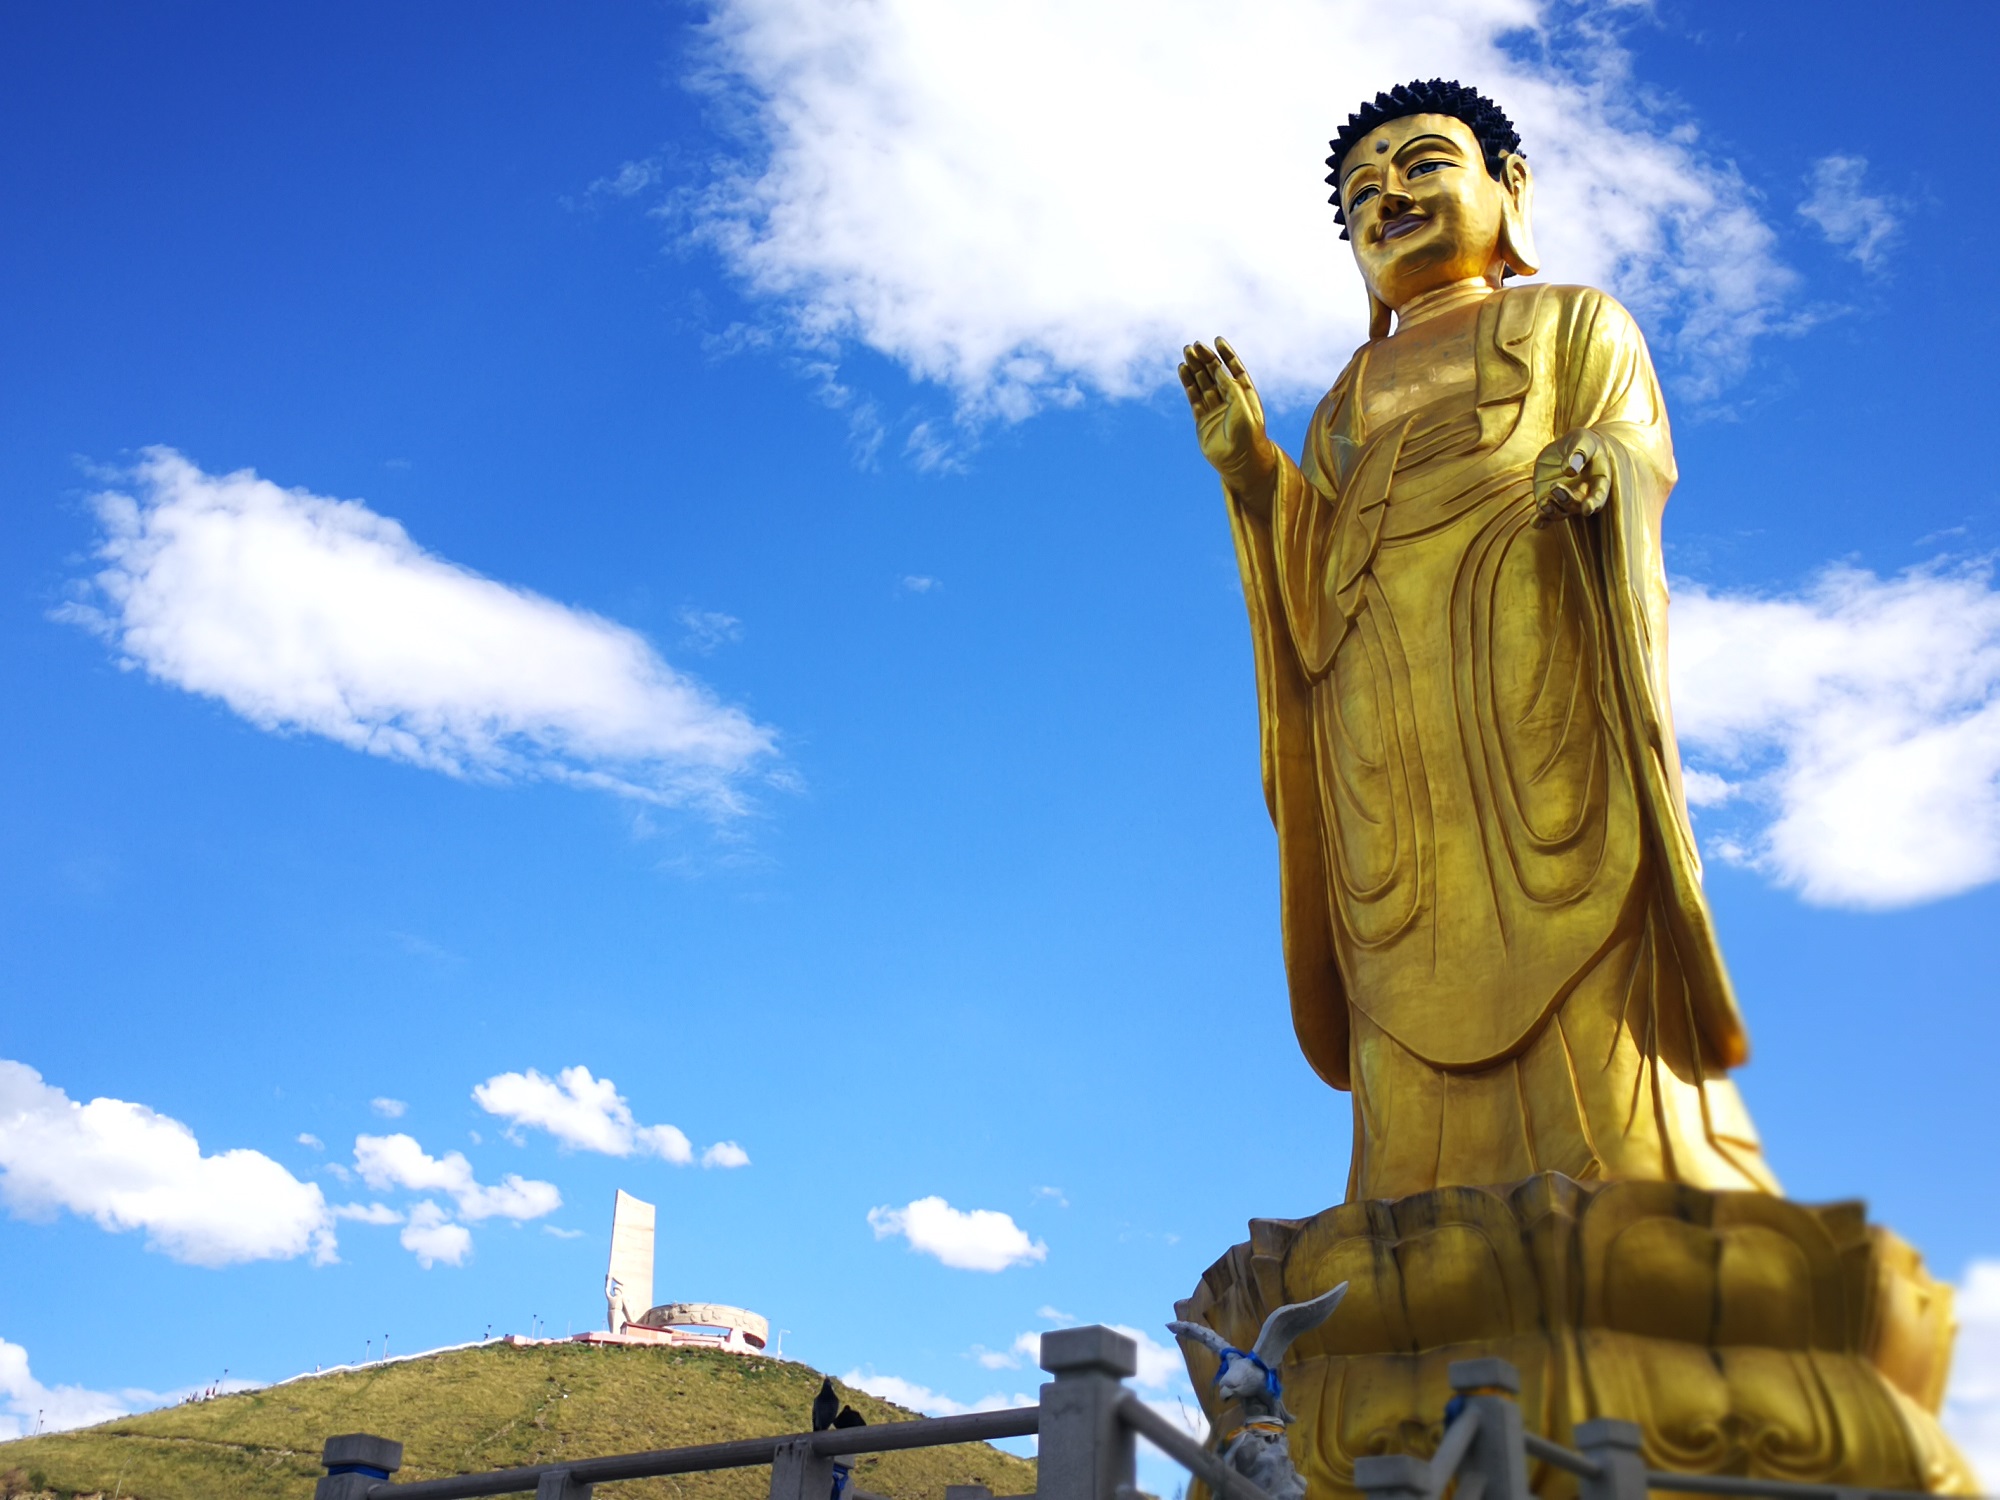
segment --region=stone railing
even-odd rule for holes
[[[635,1453],[397,1484],[403,1445],[391,1439],[360,1433],[328,1439],[315,1500],[470,1500],[475,1497],[532,1493],[539,1500],[589,1500],[597,1484],[733,1468],[770,1466],[770,1500],[830,1500],[843,1462],[857,1455],[1037,1435],[1037,1491],[1014,1500],[1136,1500],[1135,1439],[1142,1436],[1204,1483],[1218,1500],[1270,1500],[1269,1496],[1137,1396],[1123,1382],[1138,1369],[1134,1341],[1104,1326],[1053,1331],[1042,1338],[1041,1365],[1055,1377],[1041,1387],[1039,1404],[1016,1409]],[[1366,1457],[1356,1462],[1355,1485],[1373,1500],[1529,1500],[1529,1458],[1576,1476],[1583,1500],[1645,1500],[1651,1490],[1778,1500],[1905,1500],[1909,1493],[1650,1470],[1641,1458],[1638,1426],[1602,1418],[1576,1426],[1577,1452],[1525,1431],[1518,1403],[1519,1373],[1502,1359],[1475,1359],[1452,1364],[1453,1412],[1436,1453],[1428,1460],[1409,1455]],[[978,1500],[983,1491],[956,1486],[951,1500]],[[868,1500],[850,1486],[841,1485],[846,1496]]]

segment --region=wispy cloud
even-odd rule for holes
[[[474,1088],[472,1098],[487,1112],[510,1122],[510,1130],[524,1127],[544,1130],[567,1148],[585,1150],[616,1157],[654,1156],[680,1166],[694,1162],[697,1154],[685,1132],[670,1124],[641,1125],[612,1079],[594,1077],[587,1067],[579,1065],[559,1070],[553,1080],[532,1068],[493,1076]],[[747,1152],[733,1140],[713,1144],[701,1154],[702,1166],[738,1167],[750,1164]]]
[[[542,776],[658,803],[735,808],[740,779],[773,753],[773,733],[667,664],[639,634],[597,615],[477,575],[420,548],[398,524],[361,504],[279,487],[249,471],[210,476],[169,448],[151,448],[130,475],[130,489],[96,496],[101,569],[59,616],[95,629],[117,648],[122,662],[174,686],[218,700],[261,729],[318,734],[355,749],[454,775],[498,780]]]
[[[1132,1339],[1137,1347],[1138,1367],[1134,1377],[1135,1384],[1144,1389],[1160,1391],[1186,1385],[1185,1365],[1179,1350],[1142,1329],[1128,1325],[1112,1324],[1114,1330]],[[1039,1364],[1042,1331],[1023,1331],[1005,1351],[975,1347],[974,1356],[983,1367],[991,1369],[1035,1368]],[[1059,1318],[1050,1320],[1068,1327],[1074,1320]]]
[[[366,1185],[378,1191],[400,1188],[416,1192],[442,1191],[453,1198],[461,1217],[474,1222],[495,1217],[526,1221],[544,1216],[561,1207],[562,1199],[554,1184],[507,1173],[496,1186],[477,1183],[469,1160],[460,1152],[450,1151],[441,1158],[431,1157],[412,1136],[400,1133],[387,1136],[357,1136],[355,1148],[356,1169]],[[414,1226],[419,1216],[414,1208],[408,1217]]]
[[[698,85],[751,128],[755,148],[708,187],[694,224],[754,292],[772,301],[806,345],[829,353],[859,343],[956,392],[965,411],[1014,417],[1091,392],[1122,398],[1162,387],[1184,340],[1229,331],[1272,396],[1314,399],[1366,331],[1362,291],[1324,199],[1326,141],[1354,106],[1395,82],[1441,74],[1475,80],[1517,120],[1538,179],[1538,233],[1550,277],[1609,286],[1632,304],[1689,381],[1710,388],[1742,367],[1752,342],[1775,325],[1792,282],[1751,192],[1726,163],[1704,153],[1688,120],[1650,113],[1629,54],[1599,16],[1527,0],[1409,0],[1394,24],[1339,0],[1285,0],[1246,9],[1185,0],[978,0],[946,6],[911,0],[828,7],[805,0],[721,0],[708,27],[711,49]],[[922,464],[944,451],[912,434],[911,457]],[[1516,46],[1525,31],[1546,45]]]
[[[971,1353],[981,1367],[990,1370],[1033,1368],[1038,1364],[1040,1334],[1033,1332],[1024,1332],[1016,1337],[1013,1343],[1005,1349],[993,1349],[975,1345]]]
[[[1047,1245],[1031,1239],[1008,1214],[991,1210],[959,1210],[937,1195],[916,1200],[901,1208],[883,1206],[869,1210],[867,1218],[878,1240],[894,1236],[904,1237],[912,1251],[932,1256],[948,1267],[993,1272],[1046,1260]]]
[[[1672,607],[1672,681],[1677,730],[1694,772],[1688,786],[1705,846],[1722,857],[1755,866],[1816,904],[1885,909],[1945,897],[2000,878],[2000,597],[1983,568],[1920,568],[1886,579],[1854,567],[1834,567],[1796,593],[1725,593],[1680,583]]]
[[[678,612],[677,618],[686,631],[685,644],[703,654],[709,654],[722,645],[733,643],[741,639],[742,625],[739,619],[724,612],[687,607]]]
[[[871,1370],[854,1369],[839,1377],[843,1383],[901,1407],[929,1416],[949,1416],[977,1412],[1012,1409],[1035,1405],[1035,1396],[1017,1393],[1011,1396],[995,1393],[970,1403],[962,1402],[913,1381],[891,1374],[878,1374]]]
[[[1827,242],[1869,270],[1878,267],[1897,230],[1896,204],[1889,197],[1864,191],[1868,162],[1860,156],[1831,155],[1816,162],[1808,179],[1809,195],[1798,205],[1798,214],[1816,226]]]
[[[0,1198],[16,1216],[45,1219],[64,1211],[91,1219],[108,1232],[144,1230],[147,1246],[185,1263],[209,1267],[311,1255],[317,1264],[337,1258],[332,1216],[319,1186],[301,1181],[262,1152],[239,1148],[205,1156],[193,1131],[183,1123],[137,1103],[101,1097],[80,1105],[21,1062],[0,1060]]]
[[[370,1106],[374,1113],[386,1119],[399,1119],[407,1113],[408,1104],[404,1101],[384,1096],[378,1096],[370,1100]]]
[[[622,163],[616,172],[592,182],[587,191],[592,197],[631,198],[657,183],[661,176],[661,164],[656,158],[629,160]]]
[[[935,474],[967,472],[968,442],[962,434],[947,433],[930,421],[919,421],[908,434],[903,449],[904,457],[920,472]]]

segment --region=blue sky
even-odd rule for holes
[[[0,1058],[12,1060],[0,1175],[0,1423],[111,1410],[217,1378],[274,1379],[364,1353],[598,1323],[613,1188],[659,1204],[659,1295],[737,1302],[769,1314],[790,1355],[967,1403],[1034,1389],[1013,1341],[1062,1317],[1155,1328],[1251,1216],[1313,1213],[1344,1190],[1348,1101],[1313,1080],[1288,1033],[1244,614],[1219,498],[1165,381],[1178,340],[1227,331],[1275,395],[1288,444],[1361,333],[1358,291],[1318,183],[1324,140],[1364,91],[1432,70],[1480,81],[1516,114],[1537,172],[1545,277],[1611,284],[1641,316],[1673,395],[1682,479],[1668,516],[1680,726],[1703,793],[1710,894],[1757,1048],[1741,1084],[1789,1192],[1862,1198],[1968,1292],[1955,1421],[2000,1457],[2000,1219],[1987,1147],[2000,840],[2000,616],[1988,381],[1999,318],[1983,288],[2000,178],[1983,123],[1958,134],[1941,101],[1984,97],[1994,24],[1986,8],[1833,6],[1540,12],[1527,0],[1420,0],[1390,33],[1375,9],[1295,0],[1238,20],[1207,6],[850,7],[720,0],[715,7],[69,7],[11,11],[0,51],[0,690],[14,706],[0,753]]]

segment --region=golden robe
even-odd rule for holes
[[[1355,1145],[1348,1198],[1396,1198],[1440,1186],[1509,1183],[1551,1169],[1577,1179],[1650,1179],[1777,1191],[1727,1070],[1747,1057],[1747,1040],[1704,903],[1668,703],[1661,514],[1675,475],[1666,411],[1641,334],[1616,301],[1590,288],[1526,286],[1497,293],[1463,314],[1435,366],[1392,387],[1370,385],[1371,342],[1359,351],[1313,415],[1301,464],[1284,461],[1269,514],[1232,494],[1230,510],[1255,643],[1266,795],[1279,837],[1284,944],[1295,1027],[1308,1059],[1328,1083],[1354,1092]],[[1533,527],[1532,466],[1545,445],[1586,426],[1608,449],[1611,493],[1595,516]]]

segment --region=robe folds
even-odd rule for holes
[[[1283,936],[1295,1027],[1309,1061],[1329,1084],[1354,1091],[1355,1147],[1349,1198],[1396,1197],[1444,1185],[1510,1182],[1539,1171],[1777,1190],[1727,1070],[1747,1058],[1745,1033],[1702,894],[1668,701],[1661,513],[1676,475],[1664,403],[1640,332],[1617,302],[1592,288],[1525,286],[1490,295],[1464,323],[1466,379],[1395,392],[1370,385],[1371,343],[1361,349],[1314,413],[1300,464],[1285,460],[1269,505],[1232,493],[1229,506],[1255,644],[1265,791],[1279,839]],[[1601,439],[1612,478],[1598,513],[1534,528],[1533,464],[1546,445],[1580,427]]]

